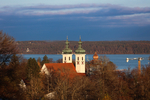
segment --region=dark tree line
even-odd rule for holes
[[[98,54],[150,54],[150,41],[83,41],[83,45],[82,45],[84,49],[85,49],[87,54],[93,54],[96,50]],[[17,41],[18,48],[20,52],[20,53],[27,54],[61,54],[63,49],[65,48],[65,41]],[[78,47],[78,41],[70,41],[70,47],[74,52]],[[29,52],[25,51],[28,49],[26,48],[29,48]]]

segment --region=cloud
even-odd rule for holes
[[[26,15],[30,15],[28,14],[33,15],[59,15],[66,14],[64,15],[73,14],[80,14],[78,13],[83,14],[93,13],[95,12],[100,14],[98,15],[112,15],[127,14],[144,13],[150,13],[150,8],[137,8],[139,7],[134,8],[124,7],[116,5],[106,4],[82,4],[78,5],[41,5],[33,6],[19,7],[21,6],[14,7],[8,6],[2,7],[0,11],[2,12],[0,13],[6,14],[4,13],[9,14],[9,13],[11,14]]]
[[[45,18],[45,20],[55,19],[76,20],[86,20],[92,22],[99,22],[99,24],[94,25],[97,26],[108,26],[112,27],[129,26],[139,25],[138,26],[150,25],[150,7],[135,7],[133,8],[129,7],[125,7],[117,5],[105,4],[80,4],[78,5],[45,5],[27,6],[23,6],[25,7],[20,6],[12,7],[14,6],[9,6],[1,7],[0,10],[0,14],[4,16],[27,16],[49,16],[48,18]],[[44,20],[42,19],[40,18],[40,20]]]

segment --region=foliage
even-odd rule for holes
[[[40,59],[36,60],[33,58],[28,59],[28,61],[24,59],[19,55],[15,55],[17,51],[13,37],[10,37],[1,31],[0,34],[0,54],[1,52],[0,59],[0,99],[15,100],[38,100],[45,97],[44,95],[50,93],[55,93],[52,99],[59,100],[150,100],[150,65],[143,66],[141,69],[141,75],[138,75],[138,69],[136,68],[132,70],[122,71],[116,71],[116,65],[112,62],[105,56],[101,57],[96,61],[92,61],[89,63],[87,63],[88,67],[93,66],[96,70],[89,76],[78,74],[73,77],[70,75],[68,70],[63,70],[63,76],[59,69],[57,72],[51,71],[50,75],[45,75],[40,72],[40,68],[37,63],[38,60],[42,64],[46,63],[53,62],[53,60],[48,58],[45,54],[42,61]],[[111,41],[107,42],[99,41],[93,42],[83,42],[83,46],[87,51],[89,53],[94,53],[95,49],[99,53],[150,53],[150,45],[149,41]],[[35,53],[61,53],[64,43],[61,41],[48,42],[44,41],[33,41],[28,43],[28,40],[23,42],[18,42],[19,48],[22,43],[26,43],[26,45],[22,45],[20,50],[24,51],[22,48],[26,48],[29,46],[30,50],[32,48],[31,52],[35,50]],[[24,80],[27,88],[24,91],[19,85],[22,79]],[[77,49],[77,43],[71,40],[71,44],[70,48],[73,50]],[[61,59],[56,62],[60,63]],[[41,49],[40,51],[39,46]],[[4,66],[6,67],[1,67]]]
[[[40,80],[42,80],[41,77],[35,77],[31,76],[29,83],[29,85],[27,85],[26,95],[26,99],[29,100],[40,100],[40,98],[42,98],[44,94],[43,87],[44,89],[43,85],[44,86],[42,81]]]
[[[34,59],[30,58],[27,63],[18,56],[14,55],[13,55],[10,62],[8,66],[0,70],[0,82],[1,80],[0,89],[0,98],[19,100],[21,99],[31,100],[35,100],[40,99],[45,97],[45,100],[47,100],[46,96],[43,96],[49,93],[53,93],[55,95],[50,99],[61,100],[94,100],[149,100],[150,98],[150,80],[150,65],[143,66],[141,70],[141,74],[139,77],[138,72],[138,70],[136,69],[125,71],[116,71],[116,66],[105,57],[100,57],[99,61],[98,61],[101,67],[100,69],[94,71],[96,72],[90,76],[86,76],[78,75],[73,77],[73,79],[68,73],[70,72],[67,70],[63,70],[63,73],[67,73],[62,75],[60,71],[56,72],[51,71],[50,75],[39,74],[37,63]],[[25,77],[24,76],[29,74],[29,71],[30,73],[30,79],[25,82],[28,88],[24,91],[20,89],[19,84],[20,80]],[[21,69],[23,68],[27,69],[25,70]],[[23,72],[26,75],[22,75]]]
[[[83,41],[82,47],[86,50],[86,54],[94,54],[94,53],[96,50],[98,54],[150,54],[150,41]],[[17,41],[17,42],[19,49],[20,53],[27,54],[61,54],[63,49],[65,48],[65,41]],[[74,51],[78,48],[78,41],[70,41],[70,43],[69,47]],[[28,48],[30,49],[30,52],[26,52],[27,47]]]
[[[41,62],[41,58],[39,57],[38,56],[37,62]]]
[[[41,61],[41,65],[42,67],[44,63],[49,63],[49,60],[47,56],[46,55],[42,58],[44,59]]]
[[[24,77],[25,68],[24,64],[25,64],[21,58],[19,56],[13,55],[9,64],[9,65],[4,68],[0,69],[0,84],[1,82],[0,87],[0,98],[7,99],[5,98],[13,100],[20,99],[24,97],[24,93],[22,89],[19,86],[21,79],[25,78]]]
[[[39,77],[40,67],[39,67],[37,62],[36,62],[35,58],[29,58],[27,64],[26,68],[27,66],[27,79],[29,80],[33,77]]]
[[[0,66],[1,68],[3,64],[4,66],[4,62],[6,65],[7,61],[8,63],[12,55],[17,53],[18,52],[16,46],[16,44],[13,37],[8,36],[7,34],[2,32],[1,30],[0,33]]]

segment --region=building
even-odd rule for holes
[[[86,56],[85,51],[82,47],[81,36],[80,39],[78,43],[79,45],[77,50],[75,50],[75,61],[76,69],[77,73],[85,73],[85,54]]]
[[[73,65],[72,60],[72,55],[73,55],[72,51],[69,47],[69,45],[68,36],[67,39],[65,43],[66,45],[65,49],[62,52],[62,63],[45,63],[42,67],[41,72],[46,74],[49,75],[51,71],[61,71],[62,74],[67,72],[71,76],[81,75],[85,75],[85,51],[82,47],[82,45],[81,38],[80,38],[78,43],[79,45],[77,50],[75,50],[75,66]]]
[[[76,73],[75,67],[74,67],[73,63],[45,63],[42,68],[41,70],[42,74],[43,72],[47,75],[50,75],[50,72],[55,71],[61,71],[61,73],[67,73],[68,71],[69,74],[74,73]]]
[[[62,55],[62,59],[63,61],[61,62],[66,63],[72,63],[72,51],[69,47],[68,37],[67,36],[66,44],[66,48],[63,50]]]

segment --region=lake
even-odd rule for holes
[[[126,58],[136,58],[140,57],[147,58],[150,56],[150,54],[98,54],[98,56],[104,56],[104,55],[111,61],[115,64],[116,64],[118,70],[119,69],[127,69],[129,67],[132,69],[137,67],[138,65],[138,60],[131,60],[128,62],[126,62]],[[23,54],[23,56],[24,58],[29,59],[30,57],[33,58],[38,59],[40,56],[41,60],[42,60],[45,55],[47,55],[48,58],[52,58],[53,60],[54,61],[55,61],[62,58],[62,55],[61,54]],[[150,63],[150,61],[147,59],[143,59],[145,60],[141,60],[141,65],[146,65]],[[86,62],[88,57],[89,60],[91,60],[93,59],[93,54],[87,54],[85,58],[86,58]],[[73,55],[73,59],[75,59],[75,55]]]

